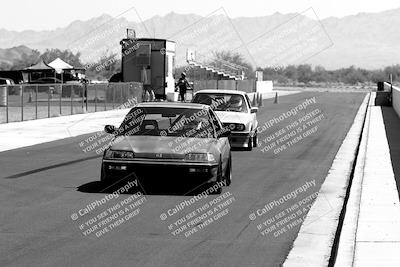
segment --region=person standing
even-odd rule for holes
[[[189,82],[187,81],[186,77],[186,73],[184,72],[181,73],[181,79],[180,77],[176,86],[178,89],[179,87],[179,93],[181,101],[181,102],[185,102],[186,92],[188,88],[190,88]]]

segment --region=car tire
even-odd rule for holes
[[[223,178],[222,171],[222,163],[221,161],[218,167],[217,174],[217,180],[216,178],[217,182],[214,184],[218,184],[217,185],[221,182]],[[215,194],[221,194],[222,192],[222,187],[218,187],[216,191],[215,190]]]
[[[227,168],[225,172],[225,178],[226,186],[229,186],[231,184],[232,178],[232,160],[231,155],[229,155],[228,164]]]
[[[256,130],[253,137],[253,142],[252,143],[253,147],[257,148],[258,146],[258,135]]]
[[[248,151],[252,151],[253,144],[252,140],[253,142],[253,138],[251,135],[248,140],[248,145],[246,149]]]
[[[104,170],[104,166],[102,164],[101,169],[100,179],[101,183],[102,183],[106,184],[108,181],[106,178]]]

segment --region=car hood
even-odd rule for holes
[[[184,155],[190,152],[205,153],[209,152],[213,147],[215,140],[210,138],[193,138],[171,137],[149,136],[121,136],[114,139],[114,140],[111,146],[111,150],[134,151],[136,156],[151,157],[156,154],[162,154],[166,156],[171,155]]]
[[[220,111],[216,111],[216,113],[218,117],[221,121],[223,123],[241,123],[245,124],[253,120],[252,115],[253,114],[238,112],[234,112]]]

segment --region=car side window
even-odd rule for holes
[[[248,104],[248,106],[251,110],[252,105],[250,100],[247,94],[245,94],[245,97]]]
[[[222,128],[223,129],[221,124],[219,120],[213,111],[210,108],[210,116],[213,122],[215,128],[216,134],[217,135],[222,132]]]

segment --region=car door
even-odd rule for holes
[[[251,109],[252,107],[251,102],[247,94],[245,96],[248,107],[249,113],[251,114],[252,122],[252,127],[251,131],[253,131],[257,128],[258,124],[256,116],[256,113],[251,113]]]
[[[230,152],[230,148],[229,141],[227,137],[224,137],[220,138],[216,138],[216,145],[217,149],[221,152],[222,166],[223,170],[225,170],[227,165]],[[209,113],[213,123],[216,134],[223,132],[223,128],[222,124],[212,109],[209,109]]]

